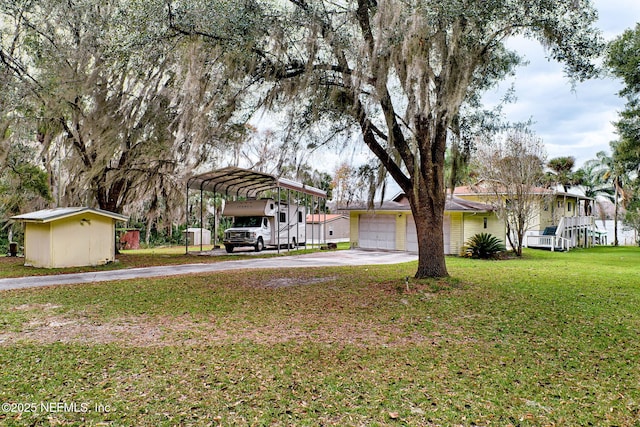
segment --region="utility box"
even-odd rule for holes
[[[187,236],[188,245],[192,246],[203,245],[211,245],[211,231],[207,229],[201,228],[189,228],[186,230]]]
[[[127,250],[133,250],[140,249],[140,230],[136,229],[126,229],[121,235],[119,240],[120,244],[120,249]]]

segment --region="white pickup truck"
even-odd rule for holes
[[[237,247],[252,247],[258,252],[267,247],[278,247],[287,246],[291,248],[306,244],[306,207],[295,204],[278,203],[272,199],[257,199],[244,201],[227,201],[223,211],[224,216],[233,217],[233,223],[232,227],[224,231],[223,243],[227,252],[231,253]]]

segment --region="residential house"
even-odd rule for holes
[[[555,250],[568,250],[575,247],[583,247],[590,246],[598,242],[600,238],[600,234],[595,224],[594,217],[587,212],[593,204],[593,200],[577,193],[537,187],[532,189],[532,194],[539,195],[539,204],[533,212],[527,226],[523,246],[528,247]],[[475,187],[464,186],[455,188],[454,195],[465,200],[491,204],[495,199],[495,194],[488,191],[480,185]]]
[[[418,252],[416,228],[407,197],[401,193],[390,201],[386,201],[372,209],[362,206],[353,206],[348,209],[350,214],[350,238],[351,246],[366,249],[379,249]],[[446,202],[443,227],[445,254],[458,255],[464,250],[465,244],[469,238],[478,233],[484,232],[489,233],[504,241],[506,236],[504,222],[498,219],[490,205],[474,201],[448,196]]]

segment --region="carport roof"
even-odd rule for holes
[[[259,193],[267,190],[279,188],[285,188],[318,197],[326,198],[326,192],[317,188],[283,178],[279,178],[269,174],[249,170],[235,167],[227,167],[188,178],[187,187],[193,189],[209,191],[223,194],[250,197],[257,197]]]

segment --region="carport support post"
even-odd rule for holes
[[[280,225],[281,203],[281,193],[280,188],[278,185],[277,191],[278,203],[277,201],[278,210],[277,215],[275,219],[275,223],[277,231],[277,242],[276,240],[277,253],[280,254]]]
[[[327,229],[326,224],[327,226],[327,222],[326,203],[327,205],[326,199],[322,199],[324,200],[324,207],[323,211],[324,217],[323,231],[324,237],[324,243],[327,244]]]
[[[185,254],[188,254],[188,231],[187,233],[189,222],[189,181],[187,181],[186,189],[186,193],[185,218]]]
[[[298,221],[300,213],[300,193],[296,191],[296,209],[295,213],[296,231],[295,235],[296,237],[296,250],[298,250],[299,244],[298,240],[299,240],[300,233],[299,229],[300,221]]]
[[[200,193],[200,252],[204,251],[203,250],[203,244],[202,240],[203,234],[203,191],[202,186],[201,184]]]
[[[290,217],[291,209],[290,190],[291,189],[287,188],[287,212],[286,216],[287,224],[287,242],[286,249],[287,247],[287,252],[290,252],[290,249],[291,239],[290,237],[291,227],[290,223],[291,219]]]
[[[312,194],[311,199],[311,201],[310,208],[306,211],[311,213],[311,247],[313,250],[314,244],[314,240],[313,242],[314,236],[313,217],[313,200],[314,196]],[[308,199],[305,195],[305,206],[307,205]]]

